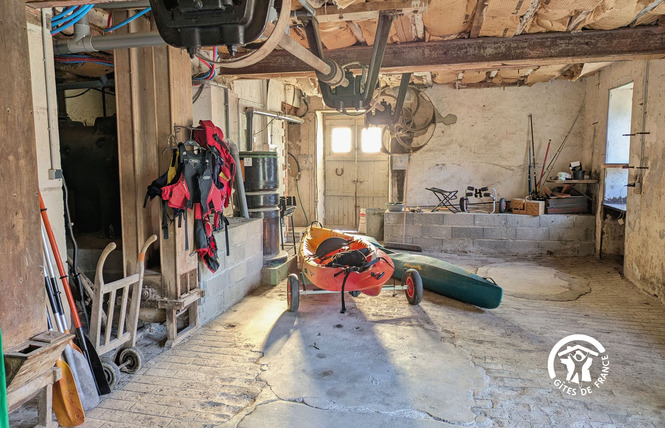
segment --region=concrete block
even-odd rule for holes
[[[550,252],[556,255],[563,255],[570,254],[571,250],[571,242],[565,242],[557,240],[553,240],[551,241],[541,241],[537,243],[541,253],[545,253]],[[577,244],[572,244],[573,245]]]
[[[539,254],[539,246],[537,241],[517,240],[513,240],[509,241],[506,241],[506,251],[508,254],[519,255],[534,255]]]
[[[516,227],[516,239],[519,240],[540,241],[549,239],[549,230],[544,228],[520,227]]]
[[[418,238],[414,241],[419,245],[426,251],[441,251],[444,243],[444,239],[431,238],[427,237]]]
[[[389,225],[385,225],[384,228],[384,240],[387,241],[393,241],[398,238],[399,236],[401,240],[402,232],[402,224],[397,225],[393,224]]]
[[[443,213],[444,217],[443,225],[460,226],[470,226],[474,225],[474,214],[466,213]]]
[[[239,264],[230,269],[230,280],[233,284],[234,283],[241,281],[246,276],[247,272],[247,264],[245,263],[239,263]]]
[[[503,226],[505,227],[487,227],[483,228],[484,232],[483,234],[483,238],[488,239],[515,239],[516,235],[516,229],[512,227]]]
[[[469,238],[462,238],[456,239],[443,240],[441,252],[473,252],[473,244],[474,240]]]
[[[507,216],[507,226],[520,227],[524,227],[539,228],[539,216],[532,216],[515,214],[511,214]]]
[[[595,216],[591,215],[576,215],[574,219],[575,221],[575,227],[583,229],[595,230],[596,221]]]
[[[420,225],[408,224],[407,222],[406,227],[406,235],[409,236],[422,236],[422,228]]]
[[[595,255],[595,242],[593,241],[587,241],[585,242],[581,242],[576,245],[577,251],[577,255],[582,256]]]
[[[549,239],[553,241],[585,241],[587,237],[585,230],[574,227],[569,228],[553,227],[549,229]]]
[[[250,236],[245,243],[245,253],[246,257],[250,257],[258,254],[262,254],[263,250],[263,242],[261,236]]]
[[[507,214],[474,214],[474,224],[477,226],[503,226],[507,224]]]
[[[498,252],[502,253],[505,252],[508,241],[500,239],[477,239],[473,242],[475,247],[483,252],[488,252],[485,250],[492,250],[489,252]]]
[[[444,225],[444,213],[440,212],[424,212],[418,213],[414,216],[413,220],[413,224],[426,225]]]
[[[575,217],[577,217],[573,215],[559,214],[547,214],[539,216],[539,227],[544,228],[556,227],[561,228],[573,228],[575,225]]]
[[[483,238],[484,232],[484,228],[480,227],[452,227],[451,234],[451,238],[455,239],[456,238],[465,238],[476,239]]]
[[[424,239],[426,237],[433,238],[452,238],[451,231],[452,227],[441,225],[423,225],[421,229],[421,235]]]
[[[385,225],[394,224],[402,224],[403,220],[403,213],[399,212],[386,212],[384,215],[384,223]]]

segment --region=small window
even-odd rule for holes
[[[332,129],[331,148],[332,153],[349,153],[351,150],[351,138],[352,134],[351,132],[351,128],[345,127],[337,127]]]
[[[382,135],[381,128],[375,127],[369,128],[363,128],[361,136],[362,139],[361,144],[361,148],[363,153],[377,153],[380,151],[382,140]]]

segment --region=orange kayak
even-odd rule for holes
[[[394,265],[390,258],[387,254],[370,243],[340,232],[321,227],[310,226],[303,237],[300,249],[302,272],[307,279],[318,288],[331,291],[358,291],[374,297],[379,294],[383,286],[393,274]]]

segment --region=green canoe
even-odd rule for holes
[[[453,299],[483,308],[493,309],[500,305],[503,293],[503,289],[493,282],[450,263],[428,256],[393,251],[382,247],[374,238],[362,236],[367,240],[387,253],[395,264],[394,276],[400,280],[405,269],[416,269],[420,274],[424,288]]]

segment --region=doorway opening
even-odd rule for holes
[[[629,163],[631,123],[633,88],[633,82],[609,90],[608,114],[606,146],[604,192],[603,205],[624,212],[626,211],[626,203],[628,179],[628,171],[627,167]]]
[[[357,230],[359,221],[361,208],[385,208],[389,193],[389,158],[381,152],[381,127],[366,127],[364,117],[353,117],[337,114],[325,114],[324,120],[324,220],[326,227],[348,230]]]

